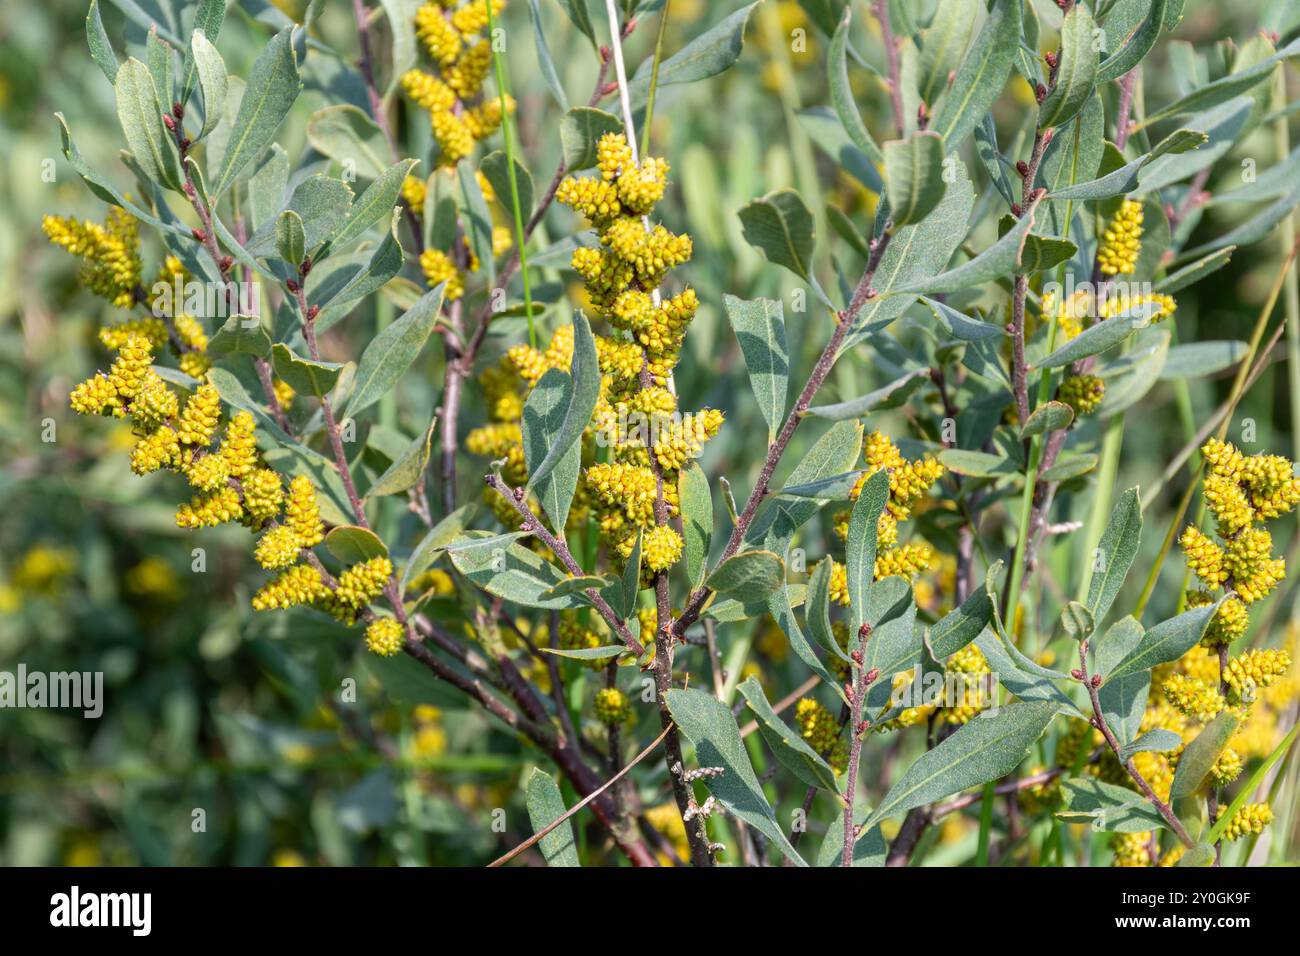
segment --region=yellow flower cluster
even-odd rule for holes
[[[1143,219],[1143,204],[1139,201],[1125,199],[1105,229],[1099,242],[1097,261],[1100,272],[1106,276],[1132,273],[1140,256]]]
[[[1215,617],[1215,636],[1221,639],[1246,631],[1246,607],[1268,595],[1285,576],[1285,559],[1272,556],[1272,535],[1257,523],[1290,512],[1300,501],[1300,479],[1294,478],[1292,462],[1282,456],[1262,454],[1246,456],[1231,444],[1212,437],[1201,449],[1209,470],[1202,487],[1207,506],[1216,515],[1218,543],[1192,524],[1187,527],[1180,538],[1189,566],[1209,592],[1222,587],[1243,606],[1227,604]],[[1198,599],[1198,603],[1208,603],[1208,593]]]
[[[1111,836],[1109,844],[1114,854],[1113,865],[1117,867],[1147,867],[1153,863],[1150,847],[1152,835],[1150,831],[1133,833],[1116,833]]]
[[[1058,294],[1053,290],[1045,294],[1042,300],[1042,316],[1047,317],[1055,316],[1058,323],[1058,332],[1062,341],[1072,340],[1082,332],[1088,320],[1099,321],[1120,316],[1128,317],[1146,315],[1151,322],[1159,322],[1174,314],[1178,304],[1170,294],[1151,292],[1132,292],[1121,289],[1112,294],[1109,286],[1099,299],[1089,288],[1081,289],[1063,302],[1058,302]]]
[[[410,100],[429,112],[434,137],[439,147],[438,165],[451,167],[471,153],[475,142],[492,134],[502,122],[500,98],[483,98],[482,86],[491,64],[491,42],[481,35],[487,25],[487,0],[473,0],[460,6],[430,2],[422,5],[415,14],[415,32],[436,65],[437,74],[417,68],[407,71],[401,78],[402,88]],[[498,15],[504,6],[504,0],[492,0],[493,16]],[[507,99],[507,108],[513,110],[514,103]]]
[[[305,552],[323,540],[324,529],[314,484],[305,474],[293,477],[286,495],[282,476],[264,464],[258,451],[255,419],[247,410],[234,413],[221,431],[221,405],[218,390],[209,383],[200,384],[182,405],[154,368],[150,339],[132,332],[121,338],[117,355],[107,373],[99,373],[72,389],[70,404],[78,413],[130,417],[137,437],[131,456],[131,469],[141,476],[164,468],[184,475],[197,494],[177,508],[176,523],[181,528],[205,528],[236,521],[261,534],[254,555],[261,566],[282,572],[253,596],[252,605],[256,610],[314,604],[350,625],[381,591],[392,575],[392,563],[382,556],[347,569],[331,587],[314,564],[298,562]]]
[[[1058,400],[1071,407],[1077,417],[1090,415],[1099,408],[1104,398],[1105,386],[1101,378],[1091,374],[1067,376],[1058,389]]]
[[[841,773],[847,767],[848,743],[843,737],[839,723],[827,708],[812,698],[802,698],[797,702],[795,710],[795,721],[801,736],[814,750],[826,759],[836,773]]]
[[[365,635],[365,642],[368,650],[381,656],[394,656],[400,652],[405,640],[405,633],[401,624],[393,618],[387,617],[377,617],[368,625]]]
[[[594,700],[594,711],[597,718],[601,723],[611,726],[618,726],[628,723],[632,717],[632,709],[627,695],[617,688],[602,688],[596,692]]]
[[[890,494],[877,526],[877,556],[874,574],[876,579],[895,575],[913,579],[929,568],[934,556],[932,549],[924,543],[898,545],[898,525],[911,517],[914,508],[944,472],[944,466],[928,455],[916,460],[905,459],[890,437],[877,430],[866,436],[864,443],[865,470],[850,492],[850,499],[856,502],[868,478],[883,469],[888,471]],[[832,596],[844,606],[848,605],[847,590],[837,590],[837,581],[846,581],[842,567],[837,565],[833,571]],[[834,520],[834,531],[841,540],[847,539],[850,511],[846,509],[836,514]]]
[[[1273,819],[1271,808],[1265,803],[1250,803],[1242,806],[1231,818],[1222,832],[1223,839],[1233,841],[1250,834],[1260,834]],[[1221,806],[1215,820],[1221,819],[1229,808]]]
[[[138,222],[121,207],[112,207],[103,225],[70,217],[48,215],[43,218],[43,229],[50,241],[84,260],[81,282],[85,287],[118,307],[129,309],[135,302],[143,271],[139,250]]]

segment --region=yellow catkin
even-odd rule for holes
[[[1098,376],[1089,374],[1068,376],[1062,383],[1058,391],[1058,400],[1070,406],[1078,417],[1090,415],[1099,408],[1104,398],[1105,384]]]
[[[296,536],[301,548],[311,548],[323,540],[324,534],[315,487],[311,479],[303,474],[292,478],[289,494],[285,506],[285,524]]]
[[[262,587],[253,597],[251,603],[254,610],[286,609],[293,606],[309,604],[329,593],[318,570],[310,565],[302,564],[289,568],[272,581]]]
[[[430,248],[425,250],[420,256],[420,265],[429,285],[435,286],[446,281],[445,298],[453,301],[462,297],[464,293],[464,279],[448,255],[440,250]]]
[[[1098,268],[1103,275],[1110,276],[1128,274],[1133,272],[1140,254],[1143,218],[1143,207],[1141,202],[1133,200],[1124,200],[1119,210],[1107,225],[1100,239],[1097,257]]]
[[[593,706],[597,719],[602,723],[612,726],[618,726],[626,723],[631,719],[632,713],[630,702],[626,694],[616,688],[601,688],[595,695]]]
[[[262,567],[272,571],[290,566],[298,560],[301,546],[298,537],[291,528],[281,525],[266,532],[259,540],[255,550],[255,558]]]
[[[393,618],[387,617],[376,617],[367,627],[365,634],[365,643],[368,650],[380,656],[394,656],[400,652],[405,642],[405,633],[401,624]]]
[[[1250,803],[1242,806],[1231,818],[1222,832],[1222,838],[1231,842],[1251,834],[1260,834],[1267,825],[1272,822],[1273,814],[1267,803]],[[1221,819],[1227,811],[1228,807],[1220,807],[1216,819]]]

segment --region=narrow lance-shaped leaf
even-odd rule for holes
[[[769,430],[769,443],[774,440],[784,420],[789,378],[789,357],[782,304],[780,300],[759,299],[747,301],[727,294],[724,298],[724,307],[738,340],[749,374],[750,383]]]
[[[861,118],[848,76],[847,51],[849,27],[851,19],[851,6],[845,3],[843,15],[833,35],[828,53],[828,76],[832,102],[836,113],[851,142],[877,164],[883,163],[884,158]]]
[[[938,134],[931,131],[918,131],[907,139],[888,142],[884,144],[884,162],[891,221],[895,228],[921,221],[935,208],[942,198],[945,187],[943,176],[943,143]]]
[[[538,768],[533,768],[529,776],[526,787],[526,800],[530,822],[535,833],[544,830],[567,812],[560,790],[554,779]],[[538,846],[549,867],[579,867],[580,863],[571,823],[567,820],[540,839]]]
[[[1095,22],[1086,7],[1076,3],[1066,15],[1061,32],[1059,64],[1054,85],[1042,103],[1039,116],[1039,127],[1050,128],[1061,126],[1078,113],[1091,95],[1095,86],[1098,67],[1098,53],[1094,45]]]
[[[529,489],[533,488],[557,466],[562,458],[579,439],[590,420],[599,396],[601,377],[594,339],[587,319],[580,310],[574,313],[574,348],[570,371],[573,384],[572,396],[561,426],[550,449],[535,470],[530,470]]]
[[[199,86],[203,96],[204,121],[199,134],[200,138],[208,135],[220,120],[223,114],[228,85],[228,76],[224,61],[215,47],[199,29],[192,35],[191,52],[197,72]]]
[[[1021,41],[1021,12],[1019,0],[996,0],[977,39],[958,69],[952,85],[942,100],[930,128],[941,135],[947,151],[955,149],[975,128],[1002,90],[1016,57]]]
[[[713,511],[710,482],[697,462],[691,460],[679,471],[678,486],[686,571],[692,589],[703,582],[713,528]]]
[[[753,713],[760,732],[779,762],[807,785],[830,791],[838,791],[835,773],[827,762],[776,714],[757,680],[752,676],[737,687]]]
[[[393,389],[419,355],[435,324],[443,299],[445,283],[441,283],[433,289],[421,296],[403,315],[379,332],[366,347],[360,358],[351,399],[348,404],[346,414],[353,417],[372,405]]]
[[[852,611],[852,626],[849,646],[857,646],[859,629],[867,619],[867,591],[874,579],[879,519],[889,497],[889,478],[887,470],[881,469],[869,478],[862,488],[851,512],[846,547],[847,585]]]
[[[1087,605],[1096,621],[1100,622],[1112,605],[1136,556],[1140,541],[1142,526],[1141,506],[1137,488],[1130,488],[1123,493],[1114,508],[1096,551],[1089,559],[1094,563],[1088,592]]]
[[[1199,642],[1218,607],[1218,603],[1194,608],[1152,627],[1133,651],[1117,664],[1111,673],[1104,675],[1105,681],[1132,673],[1149,670],[1156,665],[1179,658]]]
[[[560,369],[550,369],[538,381],[526,400],[522,421],[522,436],[526,463],[530,470],[542,462],[564,427],[566,414],[572,402],[574,380]],[[562,533],[576,487],[581,464],[581,442],[573,442],[549,472],[533,482],[532,487],[553,527]]]
[[[1238,717],[1230,711],[1224,711],[1216,716],[1186,747],[1180,756],[1170,791],[1170,799],[1175,800],[1193,793],[1199,789],[1240,725]]]
[[[134,58],[129,58],[118,70],[115,83],[117,112],[127,143],[144,173],[153,181],[174,189],[179,189],[182,177],[178,155],[176,148],[162,122],[162,110],[149,69],[145,64]]]
[[[231,130],[222,165],[209,190],[214,198],[220,197],[233,182],[243,167],[269,145],[284,118],[288,113],[302,86],[292,42],[292,28],[287,28],[272,39],[255,62]]]
[[[702,766],[721,766],[724,772],[705,781],[708,789],[728,811],[759,831],[796,865],[805,866],[805,862],[790,844],[765,797],[746,753],[735,719],[725,704],[706,692],[692,689],[673,689],[666,693],[665,700],[674,722],[695,748],[697,761]]]
[[[101,68],[110,83],[114,83],[119,69],[118,61],[103,25],[97,0],[92,0],[86,18],[87,39],[93,61]]]
[[[942,799],[958,792],[1002,777],[1017,767],[1059,709],[1052,701],[1025,701],[997,708],[995,713],[985,713],[973,719],[933,749],[923,754],[890,789],[865,823],[868,828],[881,820]]]

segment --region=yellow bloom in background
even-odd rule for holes
[[[368,650],[380,656],[392,656],[400,653],[405,641],[405,633],[401,624],[393,618],[385,617],[376,617],[367,627],[365,635],[365,643]]]
[[[1142,225],[1144,216],[1142,202],[1126,199],[1101,235],[1097,256],[1098,267],[1103,275],[1110,276],[1133,273],[1141,249]]]

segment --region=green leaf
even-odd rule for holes
[[[997,708],[995,713],[982,713],[916,760],[893,786],[867,820],[868,827],[884,819],[939,800],[961,791],[1005,776],[1018,766],[1057,712],[1058,704],[1047,701],[1025,701]]]
[[[1093,555],[1088,558],[1094,565],[1094,572],[1089,583],[1087,606],[1097,621],[1101,621],[1106,615],[1118,594],[1137,554],[1142,530],[1142,516],[1138,488],[1130,488],[1123,492],[1111,513],[1108,523]]]
[[[489,284],[495,282],[495,254],[493,242],[494,227],[491,214],[472,166],[468,159],[462,159],[456,166],[456,177],[460,193],[460,210],[466,236],[475,255],[485,270]]]
[[[418,56],[416,37],[414,27],[414,15],[420,5],[420,0],[380,0],[380,5],[384,10],[392,37],[392,57],[390,79],[386,93],[391,93],[400,81],[400,77],[416,65]]]
[[[1059,483],[1089,473],[1096,468],[1098,461],[1098,456],[1090,453],[1085,454],[1065,455],[1060,458],[1057,463],[1043,472],[1040,479],[1046,482]]]
[[[1057,401],[1048,401],[1034,409],[1020,431],[1021,439],[1066,429],[1073,422],[1074,412],[1070,406]]]
[[[244,166],[258,156],[272,141],[278,128],[292,106],[302,87],[292,43],[292,28],[288,28],[274,36],[253,65],[224,153],[223,162],[210,190],[213,197],[218,198],[228,189]]]
[[[876,270],[873,285],[880,294],[867,302],[857,317],[847,317],[852,324],[841,353],[892,322],[904,313],[915,299],[911,296],[886,294],[909,283],[936,275],[944,269],[953,253],[963,242],[976,198],[972,182],[957,154],[949,155],[955,165],[940,205],[924,221],[898,229],[889,243]]]
[[[192,26],[194,33],[201,33],[210,44],[215,44],[225,20],[226,8],[226,0],[199,0],[194,15]],[[183,104],[187,104],[196,79],[196,74],[202,74],[192,42],[184,61],[182,71],[182,89],[178,100]],[[206,128],[208,114],[210,108],[205,94],[204,107]],[[217,115],[213,120],[214,125],[219,119],[222,111],[216,110]],[[225,75],[223,66],[223,80]]]
[[[175,144],[162,122],[162,110],[149,69],[145,64],[131,57],[119,68],[114,85],[117,103],[117,114],[129,147],[146,176],[154,182],[179,190],[183,177]]]
[[[717,593],[719,597],[733,599],[747,605],[764,601],[784,583],[785,565],[781,557],[769,551],[746,551],[732,556],[715,568],[706,580],[706,586]]]
[[[1101,163],[1105,142],[1104,133],[1105,111],[1100,93],[1095,92],[1081,110],[1067,126],[1059,128],[1045,152],[1036,184],[1048,190],[1049,196],[1076,184],[1090,180],[1096,176]],[[1053,235],[1066,236],[1073,234],[1072,222],[1064,221],[1068,205],[1071,221],[1084,208],[1081,203],[1059,202],[1048,199],[1046,203],[1045,230]]]
[[[372,224],[385,217],[391,217],[404,180],[416,163],[416,160],[404,159],[389,167],[373,181],[355,202],[347,209],[347,215],[336,233],[328,237],[329,250],[345,248],[365,234]]]
[[[849,655],[840,646],[834,635],[829,616],[830,599],[829,594],[829,586],[833,569],[833,560],[828,557],[819,562],[809,580],[805,616],[805,622],[815,640],[830,653],[845,661],[850,661]]]
[[[1089,823],[1095,831],[1133,833],[1168,827],[1166,822],[1144,796],[1128,788],[1085,777],[1061,781],[1065,808],[1055,814],[1060,820],[1073,823]]]
[[[1269,78],[1279,62],[1300,55],[1300,37],[1293,40],[1275,54],[1245,70],[1229,74],[1198,88],[1171,104],[1148,115],[1143,124],[1148,126],[1165,119],[1188,114],[1220,104],[1245,92]]]
[[[971,643],[987,626],[993,611],[992,601],[987,590],[976,588],[972,594],[957,608],[947,614],[929,630],[929,645],[936,659],[946,658],[956,653]]]
[[[834,421],[858,419],[872,412],[901,406],[911,394],[929,380],[929,370],[924,368],[910,371],[885,385],[863,396],[844,402],[807,408],[805,414]]]
[[[199,85],[203,98],[204,121],[199,134],[200,139],[208,135],[222,118],[228,87],[228,75],[224,61],[217,50],[201,30],[195,30],[191,40],[191,53],[197,73]]]
[[[1168,752],[1176,750],[1183,746],[1183,739],[1181,735],[1172,731],[1162,728],[1152,728],[1138,737],[1131,743],[1121,748],[1119,756],[1122,762],[1138,753],[1145,752]]]
[[[933,105],[947,88],[953,62],[957,63],[968,45],[978,18],[977,0],[940,0],[928,28],[924,31],[918,67],[918,94],[923,102]]]
[[[604,134],[623,132],[623,122],[615,116],[602,110],[589,107],[577,107],[568,111],[560,122],[560,137],[563,160],[567,171],[574,172],[595,166],[597,159],[597,145]]]
[[[583,606],[587,599],[571,593],[558,597],[547,596],[552,589],[568,578],[567,574],[532,551],[515,542],[518,534],[481,536],[481,531],[459,540],[448,550],[454,566],[474,584],[501,598],[529,607],[560,610]]]
[[[594,340],[587,319],[580,310],[574,313],[574,348],[570,374],[573,384],[572,394],[561,425],[550,448],[536,469],[530,468],[528,488],[533,489],[556,468],[564,456],[579,440],[590,419],[599,396],[601,377]]]
[[[661,62],[658,83],[660,89],[670,86],[691,83],[717,75],[729,69],[739,57],[742,50],[745,27],[752,12],[757,5],[755,1],[736,11],[702,34],[689,42],[676,53]],[[627,94],[632,109],[637,110],[644,106],[648,97],[652,67],[651,58],[647,58],[628,83]]]
[[[1019,0],[996,0],[979,35],[958,69],[952,85],[942,100],[930,128],[941,135],[946,151],[952,151],[972,132],[1000,94],[1012,69],[1021,41],[1021,13]]]
[[[846,55],[851,14],[851,7],[846,4],[841,18],[832,38],[828,54],[828,77],[832,102],[835,112],[851,142],[873,162],[879,165],[884,162],[884,157],[863,122],[849,81]]]
[[[782,301],[769,299],[743,300],[731,295],[724,295],[724,307],[740,345],[749,374],[750,383],[769,430],[769,443],[773,442],[784,420],[789,379],[789,358]]]
[[[925,277],[890,290],[888,294],[919,293],[933,294],[958,292],[1002,277],[1020,268],[1021,255],[1029,230],[1034,227],[1036,204],[1026,209],[1021,219],[992,245],[972,259],[940,275]]]
[[[1049,369],[1065,366],[1084,358],[1104,352],[1117,345],[1139,328],[1150,324],[1150,317],[1144,310],[1143,314],[1109,318],[1087,328],[1036,364],[1038,368]]]
[[[916,607],[910,583],[902,577],[890,576],[871,583],[866,589],[862,619],[871,629],[870,637],[866,642],[863,665],[867,670],[877,669],[882,680],[876,686],[877,692],[885,692],[890,683],[887,679],[919,658],[922,647],[922,633],[916,626]],[[858,643],[851,634],[850,647]]]
[[[859,629],[867,620],[867,591],[874,579],[879,519],[889,497],[889,475],[887,469],[881,469],[871,476],[864,484],[850,514],[846,546],[847,587],[852,613],[852,622],[850,632],[850,647],[856,647],[860,644]]]
[[[526,786],[526,802],[530,820],[534,833],[540,832],[562,817],[567,811],[558,785],[552,777],[535,766],[529,775]],[[548,866],[557,867],[580,867],[580,863],[571,823],[567,820],[540,839],[538,846]]]
[[[307,123],[307,140],[317,151],[343,165],[345,170],[367,178],[378,178],[388,166],[389,153],[381,130],[366,112],[351,104],[340,104],[323,108],[312,114]]]
[[[569,107],[569,102],[562,85],[548,44],[544,32],[538,4],[538,0],[529,0],[530,19],[532,24],[537,59],[540,70],[552,95],[561,109],[567,111]]]
[[[353,417],[377,402],[394,388],[420,354],[436,322],[444,298],[445,282],[425,294],[395,321],[380,331],[366,347],[359,361],[353,390],[345,414]]]
[[[611,575],[582,575],[570,577],[547,592],[545,596],[549,598],[556,598],[584,592],[590,589],[602,590],[618,584],[619,579]]]
[[[588,7],[588,0],[560,0],[560,5],[573,23],[594,45],[596,43],[593,25]]]
[[[1086,7],[1076,3],[1064,18],[1060,42],[1060,58],[1055,84],[1044,100],[1039,112],[1039,128],[1055,128],[1063,125],[1076,115],[1092,95],[1097,81],[1098,67],[1098,53],[1094,45],[1095,22]]]
[[[679,508],[681,513],[686,573],[692,588],[698,587],[704,580],[713,527],[713,510],[709,480],[697,462],[691,460],[678,473]]]
[[[809,278],[814,247],[814,218],[798,192],[788,188],[778,190],[752,201],[738,211],[744,238],[770,261],[785,267],[807,282]]]
[[[1064,631],[1073,641],[1080,642],[1089,638],[1095,627],[1095,623],[1092,613],[1088,608],[1076,601],[1069,601],[1061,611],[1060,620]]]
[[[805,862],[789,843],[762,791],[748,758],[735,720],[727,706],[706,692],[693,689],[673,689],[666,692],[665,701],[674,721],[680,730],[695,747],[696,759],[700,766],[722,766],[724,773],[705,779],[705,785],[730,814],[739,818],[760,832],[796,865],[806,866]]]
[[[410,583],[431,566],[440,554],[466,530],[478,509],[477,502],[472,502],[458,508],[434,525],[415,548],[402,574],[401,589],[404,594]]]
[[[1206,377],[1238,364],[1248,351],[1247,343],[1239,340],[1219,340],[1188,343],[1172,346],[1169,350],[1159,376],[1161,380]]]
[[[522,419],[522,431],[525,460],[530,472],[543,461],[563,427],[567,411],[572,402],[572,377],[558,369],[549,369],[527,396]],[[562,534],[576,487],[581,464],[581,442],[573,442],[547,475],[533,483],[533,489],[554,529]]]
[[[1184,867],[1205,868],[1214,866],[1218,856],[1215,847],[1208,843],[1203,843],[1194,846],[1186,850],[1174,865],[1178,867]]]
[[[86,19],[86,33],[92,59],[101,69],[111,84],[115,82],[119,67],[117,59],[103,25],[98,5],[98,0],[92,0]]]
[[[884,143],[884,164],[890,219],[895,228],[921,221],[934,209],[942,198],[945,188],[943,177],[943,143],[938,134],[931,131],[917,131],[908,138]]]
[[[294,391],[319,397],[327,395],[334,387],[344,366],[340,363],[316,362],[300,357],[283,343],[275,343],[272,350],[272,361],[276,375],[292,387]]]
[[[1224,711],[1215,717],[1184,749],[1179,758],[1170,792],[1170,801],[1195,793],[1202,785],[1239,726],[1239,718],[1230,711]]]
[[[323,297],[323,301],[314,303],[322,307],[316,321],[317,333],[325,331],[347,315],[352,304],[380,289],[400,270],[405,257],[396,233],[400,212],[394,210],[392,219],[382,241],[374,249],[365,265],[356,269],[340,290]],[[315,295],[309,294],[309,299],[315,299]]]
[[[828,477],[842,475],[856,464],[862,453],[863,426],[858,420],[837,422],[822,435],[799,461],[789,476],[788,483],[793,486],[811,485]],[[780,528],[784,536],[790,536],[820,510],[822,502],[804,497],[784,497],[779,495],[767,499],[761,506],[745,535],[746,544],[767,546],[766,542],[771,536],[774,528]]]
[[[278,216],[275,228],[275,241],[278,254],[286,262],[295,267],[301,264],[305,255],[305,237],[302,217],[291,209],[287,209]]]
[[[585,661],[606,660],[628,654],[627,648],[621,644],[607,645],[591,648],[569,649],[545,647],[537,648],[542,652],[569,659]],[[552,590],[556,592],[554,596],[561,596],[557,589]],[[552,596],[552,592],[547,592],[547,597]],[[562,593],[573,593],[571,590]]]
[[[1059,237],[1038,235],[1031,233],[1026,237],[1017,272],[1024,274],[1030,274],[1048,270],[1072,258],[1077,251],[1077,246],[1073,241]],[[1012,217],[1007,216],[1002,220],[1010,228]]]
[[[403,493],[421,483],[428,465],[431,449],[431,443],[437,420],[436,414],[425,433],[413,440],[393,463],[389,467],[370,487],[367,492],[367,498]]]
[[[341,562],[348,565],[356,564],[378,557],[388,557],[388,549],[374,532],[356,525],[344,525],[333,528],[325,537],[324,544],[329,553]]]
[[[921,301],[951,336],[964,341],[977,341],[1005,336],[1007,333],[1004,327],[968,316],[943,302],[922,296]]]
[[[1189,263],[1155,283],[1154,291],[1170,294],[1195,283],[1226,265],[1236,250],[1236,246],[1230,245]]]
[[[503,151],[497,150],[484,157],[480,165],[481,171],[492,187],[498,199],[507,209],[511,208],[512,194],[506,157]],[[534,195],[534,183],[531,175],[525,166],[516,158],[514,164],[522,220],[527,221],[533,209]]]
[[[207,352],[213,354],[248,353],[264,359],[270,356],[272,348],[272,340],[262,323],[259,317],[237,314],[229,317],[211,338],[208,343]]]
[[[998,455],[961,449],[943,449],[938,457],[945,467],[959,475],[970,477],[999,477],[1016,474],[1021,471],[1011,459]]]
[[[1217,603],[1192,609],[1156,625],[1147,632],[1139,645],[1105,676],[1105,680],[1109,681],[1125,675],[1146,671],[1159,664],[1178,659],[1199,642],[1218,607]]]
[[[1167,0],[1152,0],[1146,16],[1113,53],[1100,64],[1096,78],[1098,83],[1104,83],[1118,79],[1127,73],[1143,59],[1155,43],[1163,24],[1167,8]]]
[[[828,763],[776,714],[757,680],[751,676],[737,687],[753,714],[760,732],[777,760],[803,783],[838,794],[838,786],[834,772]]]

